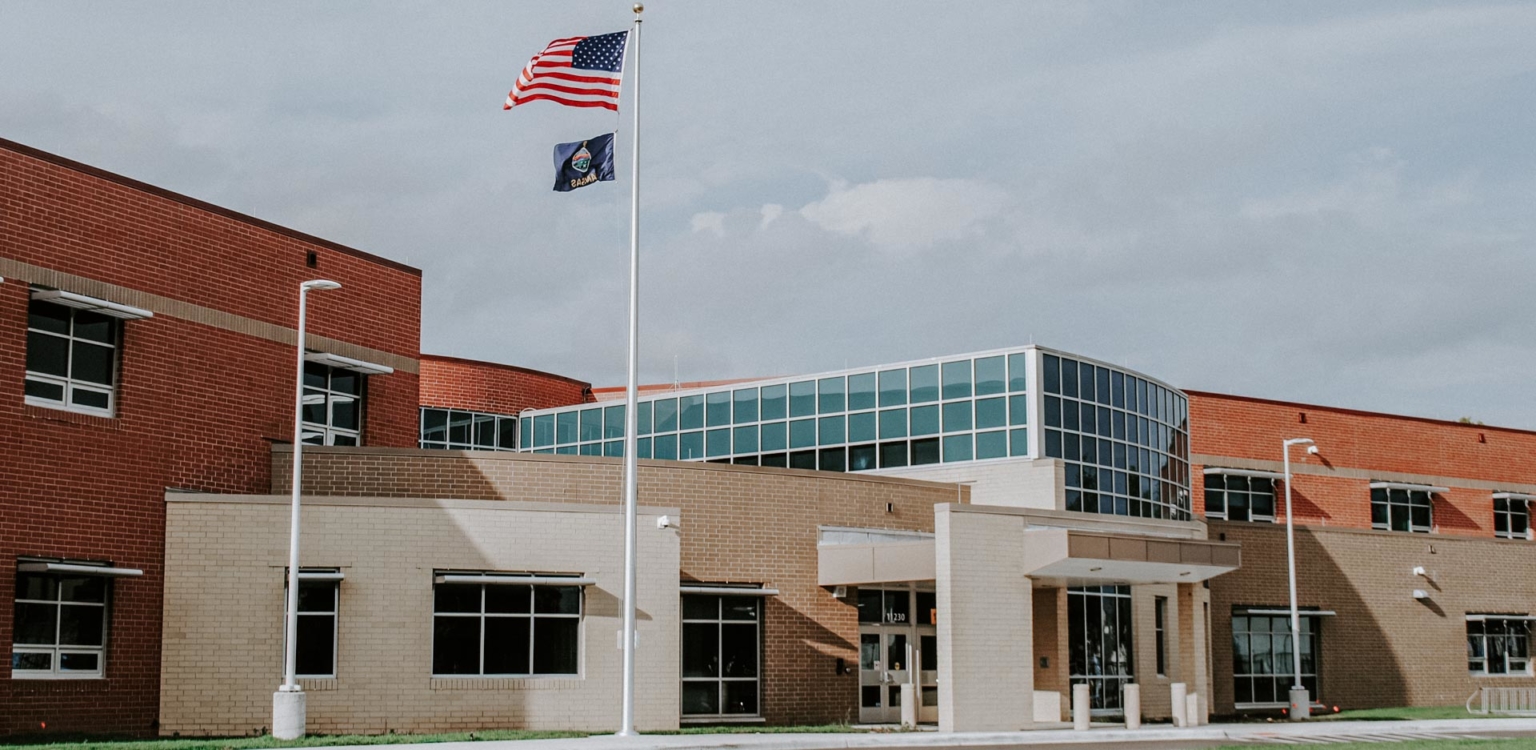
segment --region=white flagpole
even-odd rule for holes
[[[632,149],[631,250],[628,362],[624,441],[625,567],[622,646],[623,650],[622,667],[623,677],[621,722],[617,735],[634,736],[636,616],[637,560],[637,487],[638,483],[637,444],[638,355],[639,304],[638,300],[639,276],[638,232],[640,129],[640,36],[642,4],[636,3],[632,8],[636,15],[628,44],[632,45],[633,92],[631,102],[634,120]]]

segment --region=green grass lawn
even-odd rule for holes
[[[1354,743],[1325,745],[1330,750],[1536,750],[1536,738],[1520,738],[1516,739],[1482,740],[1433,740],[1411,741],[1396,743]],[[1219,748],[1217,750],[1255,750],[1256,745],[1236,745]]]
[[[561,731],[493,730],[489,731],[431,734],[312,735],[296,741],[279,741],[270,736],[231,738],[169,738],[154,740],[125,739],[121,740],[91,739],[68,741],[62,739],[22,738],[19,745],[0,742],[2,750],[263,750],[269,748],[295,748],[349,745],[386,745],[391,744],[546,739],[583,737],[602,733]],[[655,732],[646,734],[735,734],[758,733],[843,733],[872,731],[845,724],[806,726],[692,726],[673,731]]]

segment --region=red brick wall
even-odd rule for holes
[[[421,405],[514,415],[525,409],[538,409],[582,403],[591,400],[590,384],[562,376],[514,366],[435,355],[423,355],[421,359]]]
[[[1517,430],[1206,393],[1192,392],[1190,398],[1192,455],[1280,462],[1282,439],[1310,436],[1320,448],[1320,456],[1307,455],[1304,447],[1292,448],[1292,465],[1304,470],[1293,477],[1297,522],[1370,529],[1369,483],[1376,472],[1422,476],[1426,483],[1449,485],[1451,491],[1434,496],[1434,522],[1442,533],[1493,536],[1491,489],[1455,485],[1455,481],[1516,485],[1536,483],[1536,433]],[[1204,496],[1199,476],[1204,465],[1195,465],[1194,512],[1203,514]],[[1283,519],[1283,495],[1277,498],[1277,514]]]
[[[344,289],[312,295],[310,332],[387,354],[414,369],[419,347],[420,274],[412,269],[0,140],[0,261],[34,267],[29,273],[63,273],[249,318],[249,334],[167,313],[123,324],[116,417],[109,419],[23,405],[28,285],[13,269],[0,288],[0,434],[7,436],[0,457],[0,735],[46,732],[151,733],[158,711],[165,488],[261,493],[270,484],[268,442],[291,439],[294,347],[272,339],[271,326],[294,326],[299,282],[319,276],[341,281]],[[10,666],[16,558],[33,555],[107,561],[144,570],[144,576],[115,582],[107,638],[106,679],[71,681],[11,680]],[[392,375],[369,378],[364,442],[374,445],[416,445],[417,375],[402,368]],[[306,267],[306,253],[317,252],[317,268]]]

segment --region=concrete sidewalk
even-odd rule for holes
[[[833,750],[848,748],[980,747],[1085,744],[1182,742],[1202,743],[1223,742],[1239,743],[1310,744],[1326,738],[1328,742],[1348,741],[1353,736],[1364,742],[1386,735],[1449,735],[1445,739],[1469,735],[1522,734],[1536,735],[1536,718],[1508,718],[1405,721],[1327,721],[1323,722],[1218,724],[1189,728],[1156,725],[1133,730],[1107,725],[1084,732],[1060,729],[1012,732],[940,733],[931,731],[810,734],[795,733],[652,735],[624,738],[607,735],[566,739],[440,743],[388,746],[426,750]]]

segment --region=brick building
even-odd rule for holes
[[[1020,729],[1062,719],[1078,685],[1093,713],[1202,721],[1207,715],[1279,711],[1290,680],[1280,443],[1310,437],[1320,451],[1293,453],[1305,683],[1328,706],[1455,705],[1480,686],[1532,685],[1528,638],[1536,587],[1527,501],[1536,494],[1536,433],[1180,390],[1143,373],[1044,347],[1028,346],[812,375],[643,387],[638,412],[642,522],[641,726],[662,729],[689,722],[896,722],[905,706],[944,729]],[[492,727],[611,728],[616,700],[617,505],[625,410],[620,391],[545,372],[419,353],[420,273],[411,268],[3,140],[0,144],[0,359],[0,429],[14,436],[0,472],[0,639],[11,656],[0,670],[0,735],[46,732],[245,734],[265,729],[280,676],[296,295],[301,280],[330,277],[343,287],[310,296],[306,411],[306,504],[298,648],[312,731],[408,731]]]
[[[417,443],[419,276],[418,270],[10,142],[0,141],[0,420],[7,447],[0,461],[0,613],[0,735],[41,731],[151,733],[158,718],[166,489],[256,494],[269,487],[269,444],[292,438],[296,292],[301,281],[322,276],[342,282],[342,289],[311,295],[308,347],[324,362],[312,365],[327,403],[309,407],[327,441],[410,447]],[[393,374],[361,376],[346,368],[362,363],[382,365]]]
[[[1536,493],[1536,432],[1207,393],[1191,393],[1192,463],[1204,479],[1195,490],[1195,506],[1210,522],[1211,535],[1243,545],[1246,567],[1238,574],[1211,582],[1216,710],[1224,714],[1267,710],[1283,702],[1293,668],[1290,657],[1269,645],[1289,630],[1282,440],[1312,438],[1319,452],[1292,448],[1298,595],[1304,614],[1303,672],[1318,701],[1347,708],[1410,705],[1459,705],[1481,687],[1536,687],[1529,660],[1529,623],[1536,607],[1536,556],[1532,547],[1527,501]]]

